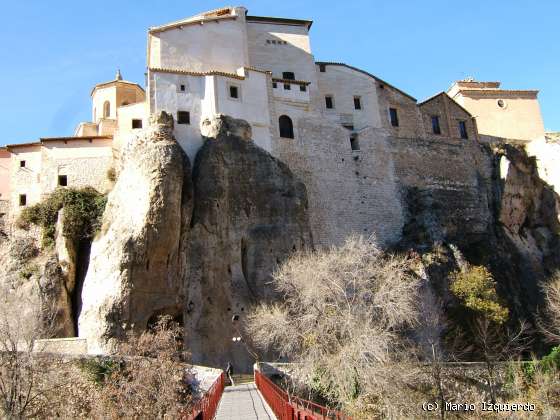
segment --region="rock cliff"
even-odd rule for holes
[[[131,139],[122,151],[121,164],[117,181],[109,196],[103,219],[102,231],[92,243],[89,267],[83,286],[81,311],[78,328],[79,336],[88,338],[89,352],[110,351],[114,339],[123,337],[127,331],[142,331],[161,314],[168,314],[180,318],[183,306],[183,286],[180,274],[184,261],[180,253],[181,237],[185,227],[189,225],[192,202],[191,170],[188,159],[172,136],[173,121],[171,116],[163,114],[151,122],[150,127]]]
[[[243,121],[219,115],[215,120],[204,123],[205,143],[197,155],[193,172],[194,194],[194,208],[186,253],[188,269],[185,274],[186,295],[185,326],[188,347],[196,363],[225,366],[229,360],[237,367],[249,368],[254,362],[246,348],[251,344],[232,341],[239,333],[245,315],[254,303],[275,297],[269,282],[274,268],[293,251],[312,246],[305,186],[297,180],[286,165],[255,145],[250,138],[250,126]]]

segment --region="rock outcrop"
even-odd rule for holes
[[[78,328],[79,336],[87,338],[90,352],[110,351],[115,340],[123,337],[127,331],[143,331],[158,315],[167,314],[180,318],[183,306],[183,286],[180,274],[184,260],[180,254],[181,236],[190,220],[192,202],[191,169],[188,159],[172,136],[173,122],[171,115],[163,114],[151,121],[150,127],[131,139],[122,151],[119,176],[114,188],[109,195],[101,232],[92,243],[89,267],[83,286],[81,311]]]
[[[239,337],[245,317],[251,306],[267,299],[273,299],[275,294],[269,282],[275,267],[294,251],[312,246],[305,185],[297,180],[285,164],[254,144],[250,138],[250,127],[246,122],[219,115],[214,120],[203,123],[203,133],[208,136],[196,159],[193,172],[194,194],[194,208],[188,240],[187,259],[189,268],[185,274],[186,295],[185,316],[185,329],[188,347],[195,363],[224,367],[229,360],[238,370],[249,370],[254,361],[247,349],[251,343],[232,341],[233,337]]]

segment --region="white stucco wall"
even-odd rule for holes
[[[207,22],[203,24],[198,23],[188,24],[184,26],[150,34],[149,39],[150,47],[149,68],[167,68],[203,72],[215,70],[226,72],[234,72],[237,68],[249,65],[246,50],[246,33],[244,16]]]
[[[355,130],[359,130],[365,127],[381,128],[380,111],[375,82],[375,80],[364,74],[344,66],[329,65],[325,67],[325,72],[319,72],[319,66],[316,66],[320,95],[322,99],[322,110],[325,116],[334,122],[347,124],[350,119],[353,123]],[[333,97],[334,109],[326,109],[324,97],[329,94]],[[361,106],[361,110],[356,110],[354,106],[354,96],[360,97]]]
[[[41,195],[40,175],[42,168],[42,162],[40,146],[36,146],[32,146],[18,147],[11,150],[12,154],[10,184],[11,182],[10,202],[11,200],[11,211],[15,216],[23,207],[19,206],[19,195],[24,193],[27,197],[27,206],[32,205],[40,201]],[[20,160],[25,160],[25,168],[20,167]]]
[[[92,100],[92,121],[96,123],[101,119],[104,118],[103,112],[104,108],[103,107],[105,102],[109,100],[110,106],[110,111],[109,118],[116,118],[116,102],[117,90],[115,86],[108,86],[110,87],[96,89],[93,95]]]

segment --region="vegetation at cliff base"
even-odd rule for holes
[[[102,215],[108,198],[89,186],[81,189],[67,188],[59,188],[42,201],[23,210],[18,220],[18,227],[26,229],[32,224],[42,228],[42,245],[48,247],[54,244],[58,214],[62,208],[63,236],[73,241],[92,238],[100,228]]]

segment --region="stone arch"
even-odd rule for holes
[[[286,115],[283,115],[279,117],[279,125],[280,137],[293,139],[294,137],[293,123],[290,117]]]

